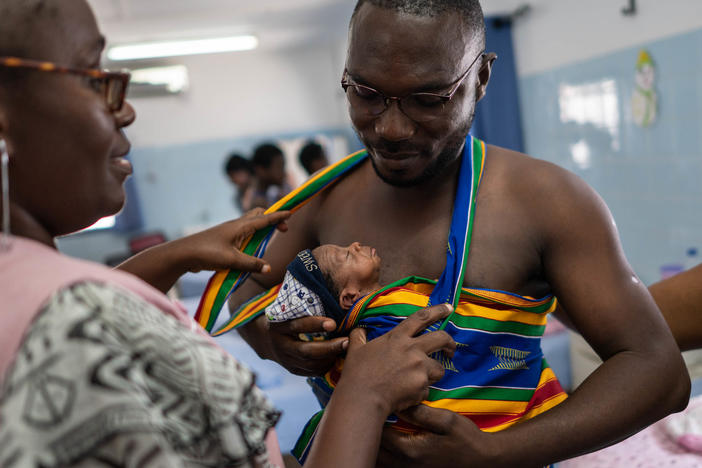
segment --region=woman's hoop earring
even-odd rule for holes
[[[0,234],[0,251],[5,251],[10,249],[10,225],[9,180],[9,156],[5,141],[0,138],[0,166],[1,170],[0,179],[0,191],[2,198],[2,234]]]

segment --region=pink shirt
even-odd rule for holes
[[[204,332],[186,313],[184,309],[175,304],[159,291],[133,275],[97,264],[68,257],[40,243],[22,238],[12,236],[10,251],[0,251],[0,376],[3,376],[12,360],[25,332],[44,303],[55,293],[64,287],[83,280],[95,280],[121,287],[136,294],[165,313],[171,315],[195,331]]]

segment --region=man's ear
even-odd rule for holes
[[[341,306],[343,310],[347,310],[351,308],[356,301],[362,296],[359,288],[357,287],[346,286],[341,292],[339,300]]]
[[[482,99],[486,95],[486,91],[491,75],[492,66],[497,58],[497,54],[490,52],[486,53],[482,60],[482,64],[479,70],[478,75],[478,84],[476,92],[476,103]]]

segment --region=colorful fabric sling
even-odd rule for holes
[[[344,334],[356,327],[365,327],[369,341],[386,333],[411,314],[427,306],[448,302],[454,305],[454,312],[442,322],[431,326],[426,330],[445,329],[459,345],[452,359],[438,352],[434,357],[444,365],[445,376],[430,388],[428,399],[423,403],[433,407],[451,410],[470,418],[482,430],[492,432],[504,429],[520,421],[532,418],[562,402],[567,396],[543,357],[540,345],[548,314],[556,309],[556,299],[552,296],[537,300],[499,291],[463,288],[479,184],[484,166],[485,147],[483,142],[475,139],[467,142],[461,167],[450,233],[446,267],[438,281],[417,277],[404,278],[361,299],[351,309],[339,327],[339,333]],[[324,377],[308,379],[322,406],[326,405],[341,375],[343,357]],[[292,453],[302,464],[306,460],[324,409],[309,420]],[[388,421],[395,429],[405,432],[413,432],[419,429],[391,415]]]
[[[382,335],[416,311],[429,305],[452,302],[455,310],[448,318],[429,327],[427,331],[445,329],[459,345],[452,360],[438,353],[435,357],[443,363],[446,370],[444,378],[432,386],[426,404],[460,413],[474,421],[484,431],[498,431],[542,413],[565,400],[566,395],[543,357],[539,342],[545,329],[547,314],[556,309],[556,298],[551,296],[537,300],[499,291],[463,288],[479,184],[484,166],[485,146],[483,142],[468,136],[460,171],[447,252],[447,265],[438,281],[415,277],[404,278],[361,299],[352,308],[337,330],[341,335],[358,326],[367,327],[369,340]],[[362,150],[319,174],[268,210],[295,210],[365,160],[368,154]],[[247,277],[240,272],[219,272],[211,279],[200,304],[196,320],[210,332],[225,300]],[[249,300],[236,310],[229,322],[213,334],[218,335],[249,322],[260,315],[278,294],[279,285]],[[321,404],[325,405],[339,379],[344,360],[340,360],[324,377],[310,379],[310,383]],[[323,413],[323,409],[308,422],[292,453],[304,463]],[[257,232],[245,245],[244,252],[261,257],[274,229],[269,229]],[[416,429],[394,417],[390,420],[398,430],[411,431]]]

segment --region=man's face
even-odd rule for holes
[[[103,94],[94,89],[90,79],[70,74],[47,73],[27,70],[23,71],[15,93],[5,93],[0,100],[0,134],[7,142],[11,158],[10,174],[12,191],[11,200],[32,216],[53,235],[65,234],[89,225],[101,217],[117,212],[126,200],[123,185],[132,168],[123,157],[129,150],[129,144],[121,129],[134,121],[134,111],[128,103],[117,113],[110,113]],[[84,0],[66,0],[58,2],[47,2],[45,8],[56,8],[55,12],[37,14],[25,36],[28,42],[27,58],[50,61],[76,68],[98,68],[104,42],[91,11]]]
[[[481,51],[481,44],[474,44],[473,36],[459,14],[450,14],[429,18],[403,14],[366,3],[358,11],[351,28],[346,68],[349,76],[357,83],[371,87],[388,96],[402,97],[415,92],[445,93],[470,66],[473,60]],[[350,104],[349,113],[355,129],[368,150],[376,172],[385,182],[399,186],[413,186],[439,175],[458,158],[471,125],[475,106],[478,72],[482,64],[480,58],[458,89],[452,100],[445,104],[435,119],[420,123],[408,117],[394,101],[383,113],[374,116]]]
[[[335,284],[340,291],[349,286],[356,286],[364,295],[378,288],[381,259],[377,254],[374,248],[355,242],[346,247],[328,244],[317,247],[313,253],[323,271],[331,275]]]

